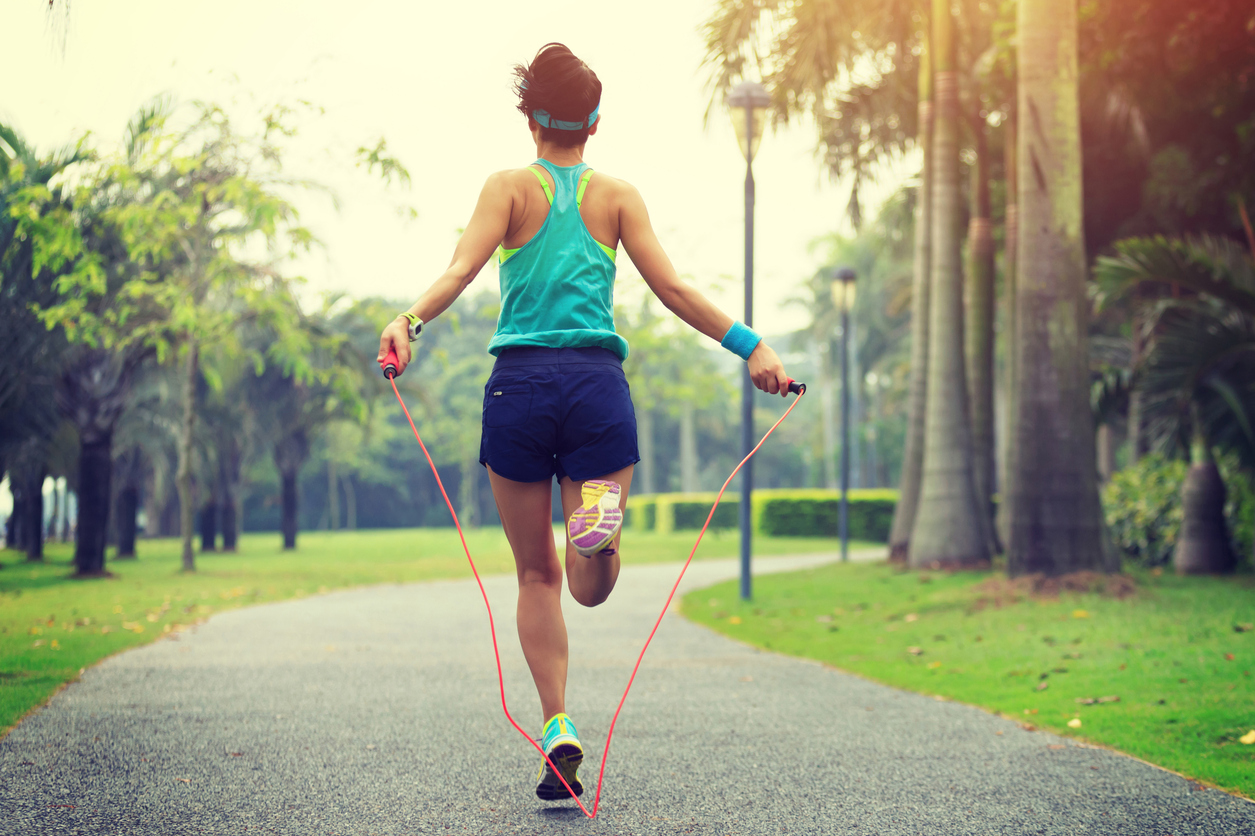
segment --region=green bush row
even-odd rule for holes
[[[753,492],[751,514],[754,532],[770,536],[837,537],[839,521],[839,492],[822,489],[764,489]],[[690,493],[646,494],[629,497],[626,524],[631,529],[664,533],[680,530],[697,530],[705,523],[716,494],[712,493]],[[849,491],[849,532],[851,538],[876,542],[887,542],[898,491],[890,489],[860,489]],[[711,529],[735,529],[739,522],[739,494],[725,493],[711,521]]]

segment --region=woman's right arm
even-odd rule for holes
[[[471,283],[506,235],[512,209],[513,193],[508,180],[509,172],[499,172],[490,176],[484,186],[473,214],[456,246],[450,265],[408,310],[427,324],[449,307]],[[408,335],[408,319],[399,314],[382,332],[378,358],[381,363],[390,348],[396,349],[399,375],[412,360]]]
[[[681,280],[653,231],[643,199],[635,188],[619,180],[622,191],[619,216],[619,235],[625,249],[647,284],[665,306],[686,323],[717,342],[721,342],[735,321],[715,306],[695,288]],[[764,341],[760,341],[748,359],[750,375],[756,387],[768,393],[787,395],[789,379],[778,356]]]

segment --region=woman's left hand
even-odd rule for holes
[[[751,354],[748,360],[749,371],[755,386],[762,391],[772,394],[779,394],[787,397],[788,391],[789,379],[784,370],[782,362],[775,352],[764,341],[760,341]]]

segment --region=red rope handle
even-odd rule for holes
[[[591,813],[578,799],[565,779],[537,742],[513,718],[506,703],[503,675],[494,621],[487,594],[470,553],[459,521],[428,451],[421,439],[414,422],[397,388],[394,377],[389,376],[392,387],[434,475],[441,493],[451,513],[467,558],[484,601],[488,616],[493,648],[497,669],[502,708],[508,721],[542,756],[584,814],[590,819],[594,818],[598,810],[610,745],[616,723],[646,652],[663,619],[707,529],[726,488],[743,466],[758,450],[766,440],[793,410],[805,392],[804,387],[785,412],[732,472],[721,488],[686,562],[671,589],[663,608],[639,654],[626,687],[613,715],[602,756],[594,802]]]

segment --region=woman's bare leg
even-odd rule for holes
[[[560,601],[563,573],[557,555],[552,524],[552,489],[549,481],[527,483],[513,481],[500,476],[489,469],[491,486],[506,535],[514,555],[519,586],[517,625],[521,645],[539,694],[544,721],[565,711],[565,691],[568,663],[568,642]]]
[[[565,561],[568,585],[574,599],[585,606],[590,607],[596,606],[607,599],[616,582],[620,567],[619,547],[621,531],[607,548],[590,557],[584,557],[577,552],[567,537]],[[576,482],[565,476],[560,483],[564,518],[569,523],[572,513],[582,504],[581,491],[583,481]],[[630,465],[624,469],[596,478],[616,482],[621,486],[620,507],[625,510],[634,467]]]

